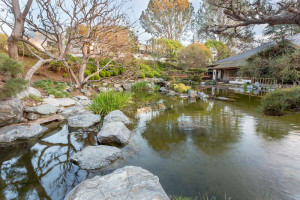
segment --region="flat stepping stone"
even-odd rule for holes
[[[104,117],[103,125],[108,124],[106,123],[117,122],[121,122],[126,125],[131,123],[131,122],[127,116],[121,111],[120,110],[116,110],[109,113],[109,114]]]
[[[86,114],[82,115],[79,115],[68,118],[68,126],[72,128],[87,128],[92,126],[100,122],[101,121],[101,117],[100,115],[90,114]]]
[[[112,122],[104,125],[98,134],[97,137],[100,144],[119,145],[123,145],[128,144],[129,140],[131,136],[131,131],[121,122]]]
[[[74,107],[70,107],[62,111],[62,116],[63,116],[67,119],[71,117],[80,115],[89,114],[93,114],[93,112],[89,110],[88,109],[87,107],[83,106],[72,106]]]
[[[42,115],[46,115],[55,114],[61,109],[51,104],[43,104],[35,107],[26,108],[28,109],[24,110],[29,113],[32,112],[32,113],[36,113]]]
[[[107,166],[113,162],[114,161],[121,157],[122,154],[121,149],[115,147],[109,146],[102,145],[98,146],[91,146],[87,147],[80,152],[78,152],[71,157],[70,161],[75,163],[79,165],[81,167],[80,168],[89,170],[96,169],[100,169]]]
[[[65,198],[65,200],[126,200],[169,200],[168,194],[167,195],[159,182],[159,178],[148,171],[139,167],[128,166],[123,168],[118,169],[111,173],[104,176],[97,176],[91,179],[86,180],[81,183],[74,188]]]
[[[5,127],[0,129],[0,142],[3,143],[7,143],[12,142],[18,140],[24,140],[38,137],[42,135],[46,130],[47,132],[47,128],[42,126],[38,124],[33,124],[30,126],[21,125],[11,126]]]

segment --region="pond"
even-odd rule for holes
[[[199,100],[195,101],[176,97],[170,97],[156,93],[137,93],[134,98],[135,103],[124,109],[126,114],[135,122],[129,127],[134,133],[129,146],[123,148],[123,158],[107,168],[100,170],[82,170],[76,165],[69,162],[70,156],[85,147],[91,145],[96,145],[95,133],[81,132],[69,132],[63,122],[48,125],[52,129],[41,138],[29,142],[0,147],[0,199],[51,199],[58,200],[63,199],[68,192],[81,182],[88,178],[109,173],[115,169],[128,165],[140,166],[158,176],[163,187],[168,195],[193,197],[205,194],[216,197],[220,200],[224,199],[225,194],[234,200],[241,199],[246,200],[263,199],[264,193],[271,193],[271,200],[295,200],[300,198],[300,114],[288,115],[280,117],[269,117],[262,115],[259,109],[260,98],[254,95],[234,93],[228,90],[210,89],[206,93],[233,98],[237,101],[228,102],[213,100]],[[136,109],[143,107],[151,107],[151,112],[137,114]]]

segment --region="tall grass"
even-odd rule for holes
[[[132,88],[133,91],[138,91],[150,88],[148,86],[148,82],[144,81],[140,82],[139,82],[133,85]]]
[[[93,111],[95,113],[103,116],[114,110],[118,110],[125,106],[130,101],[132,96],[131,93],[118,92],[114,91],[107,91],[99,94],[94,98],[89,106],[89,109]]]
[[[280,116],[284,114],[285,112],[290,111],[292,112],[296,111],[300,111],[300,88],[298,87],[295,87],[287,89],[277,90],[266,95],[262,100],[262,108],[263,112],[267,115]]]

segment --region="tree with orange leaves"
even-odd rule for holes
[[[159,38],[163,37],[168,39],[181,40],[184,34],[188,29],[190,24],[194,9],[191,3],[187,0],[150,0],[149,4],[146,10],[141,14],[140,21],[142,26],[146,32],[151,34],[155,37]]]

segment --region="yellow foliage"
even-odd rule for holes
[[[182,83],[178,84],[174,84],[173,86],[175,90],[176,91],[180,93],[186,93],[190,88],[190,87],[185,85]]]
[[[172,9],[176,9],[177,12],[181,12],[187,8],[189,8],[190,4],[188,0],[154,0],[152,5],[151,8],[153,11],[155,10],[159,11],[158,10]]]

